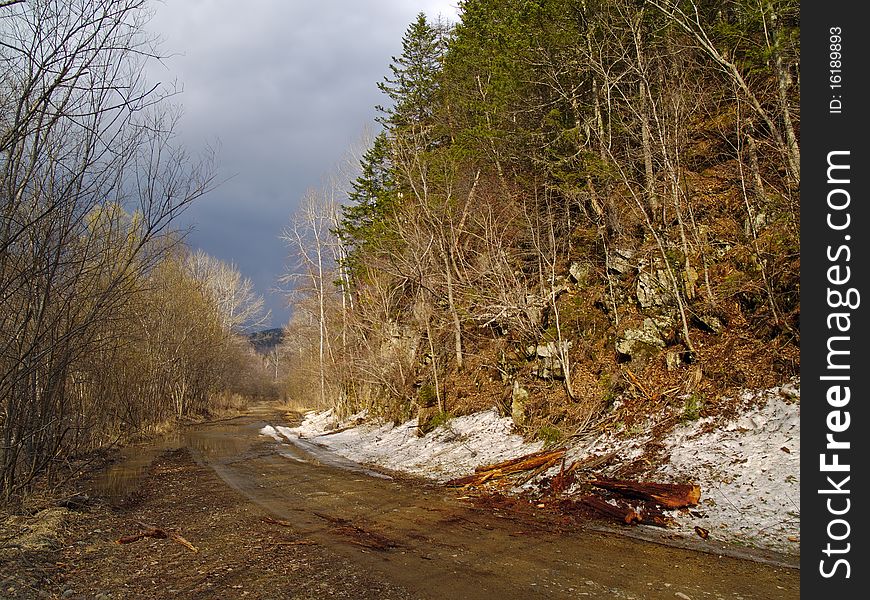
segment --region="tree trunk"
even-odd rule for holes
[[[443,252],[443,259],[445,268],[447,283],[448,306],[453,326],[454,340],[454,352],[456,365],[459,370],[463,369],[463,351],[461,323],[455,303],[452,270],[451,264],[446,252]]]
[[[775,71],[777,76],[777,86],[779,105],[789,156],[789,163],[798,183],[800,182],[800,151],[791,115],[790,103],[788,98],[789,76],[783,60],[780,41],[781,37],[778,24],[778,16],[772,4],[768,4],[771,14],[773,45],[772,49],[774,58]]]

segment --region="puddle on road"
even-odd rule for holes
[[[178,432],[158,439],[146,445],[136,445],[121,449],[121,458],[100,474],[91,485],[95,493],[105,497],[115,504],[123,503],[125,499],[137,490],[143,477],[151,464],[158,456],[167,451],[176,450],[184,445],[182,437]]]
[[[113,504],[120,504],[137,490],[153,461],[165,452],[186,448],[190,449],[195,459],[202,464],[221,462],[231,459],[243,459],[251,447],[251,441],[245,437],[238,436],[239,425],[215,423],[188,426],[180,430],[153,440],[146,444],[139,444],[122,448],[120,459],[98,475],[91,485],[94,492],[109,499]]]

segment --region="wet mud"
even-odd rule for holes
[[[148,485],[148,462],[168,451],[184,449],[200,469],[211,470],[225,487],[222,493],[239,496],[263,515],[259,522],[269,531],[291,532],[300,549],[307,543],[327,550],[344,563],[352,564],[367,576],[415,598],[521,599],[530,598],[735,598],[782,599],[799,597],[799,570],[774,561],[763,562],[717,553],[713,545],[707,553],[674,546],[657,531],[626,535],[610,532],[519,500],[489,500],[464,496],[461,490],[443,488],[393,474],[378,472],[329,454],[310,440],[297,444],[283,443],[258,433],[267,424],[285,424],[273,406],[259,406],[247,417],[193,427],[115,466],[94,483],[104,493],[117,499],[131,496],[140,485]],[[272,597],[294,597],[275,593]]]

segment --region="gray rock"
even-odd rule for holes
[[[744,222],[744,232],[747,237],[753,237],[753,232],[756,234],[762,230],[767,225],[769,220],[767,214],[764,212],[757,212],[751,220],[748,216]]]
[[[637,280],[636,297],[641,307],[645,309],[660,308],[664,307],[669,308],[674,305],[674,298],[671,291],[672,285],[668,274],[665,269],[657,268],[650,268],[641,270]]]
[[[559,355],[567,354],[572,345],[572,341],[564,340],[559,344],[552,342],[536,346],[534,350],[534,355],[538,362],[536,372],[537,376],[545,379],[560,378],[564,377],[562,362]]]
[[[525,409],[529,396],[529,392],[519,384],[519,380],[514,380],[512,391],[511,415],[514,422],[517,426],[521,426],[525,424],[526,418]]]
[[[724,324],[718,316],[707,313],[702,313],[694,316],[694,318],[702,327],[710,332],[717,334],[721,333],[724,328]]]
[[[536,357],[541,358],[552,358],[558,356],[560,347],[563,351],[567,352],[573,344],[569,341],[565,340],[559,345],[555,342],[548,342],[545,344],[537,346],[535,352]]]
[[[674,351],[669,351],[671,352],[667,352],[665,356],[667,369],[669,371],[675,371],[680,367],[682,360],[679,353]]]
[[[379,349],[380,356],[385,362],[396,361],[406,362],[415,356],[420,342],[420,335],[409,327],[402,327],[392,321],[385,326],[385,334]]]
[[[569,267],[569,275],[574,282],[582,285],[586,282],[590,269],[588,263],[572,262]]]
[[[606,265],[608,270],[615,272],[621,275],[632,271],[634,267],[632,260],[634,256],[634,251],[630,249],[616,249],[611,253],[608,256]]]
[[[645,318],[641,328],[633,328],[625,330],[616,343],[616,349],[618,353],[630,357],[631,361],[641,360],[645,360],[665,347],[666,344],[655,322],[650,318]]]

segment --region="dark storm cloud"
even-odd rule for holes
[[[163,38],[162,51],[175,55],[149,71],[151,80],[169,82],[176,80],[184,89],[178,100],[184,108],[179,130],[181,140],[193,154],[210,144],[218,147],[218,179],[225,182],[188,211],[185,220],[193,226],[188,242],[222,259],[233,262],[256,283],[274,314],[273,325],[283,325],[288,314],[281,295],[270,292],[286,265],[286,251],[279,237],[306,188],[316,187],[374,119],[374,105],[384,102],[375,85],[387,72],[391,56],[401,53],[401,36],[418,11],[455,20],[456,11],[451,1],[408,2],[399,0],[360,2],[332,0],[250,0],[244,3],[227,0],[168,0],[156,4],[150,30]]]

